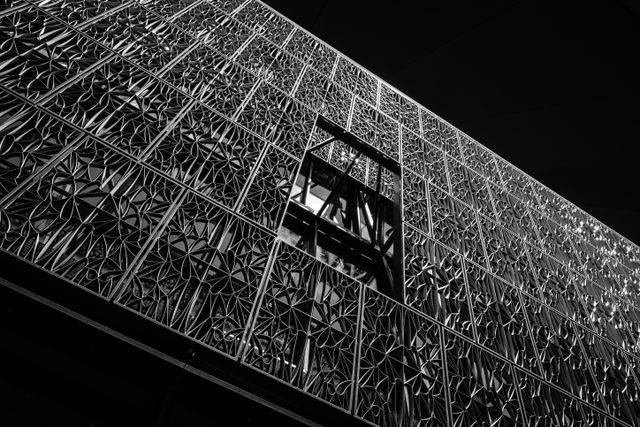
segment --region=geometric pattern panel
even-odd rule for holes
[[[521,171],[444,120],[257,0],[108,0],[54,0],[5,3],[0,12],[0,249],[139,315],[373,425],[544,425],[631,426],[640,424],[640,248]],[[354,248],[372,244],[344,230],[334,236],[322,228],[322,248],[391,273],[399,288],[392,297],[359,282],[277,237],[283,222],[291,220],[290,195],[304,161],[313,150],[314,162],[349,176],[368,194],[378,194],[394,205],[393,224],[384,269]],[[361,223],[372,222],[379,214],[365,209],[347,214]],[[348,203],[341,189],[331,204],[345,212],[360,204]]]
[[[139,264],[116,301],[134,311],[232,356],[236,354],[255,299],[260,281],[265,272],[267,262],[274,239],[273,235],[264,231],[193,193],[188,193],[165,227],[148,254]]]
[[[366,289],[363,309],[362,326],[362,338],[358,379],[358,397],[356,411],[357,416],[379,425],[447,425],[446,384],[444,379],[443,350],[439,325],[381,294],[370,289]]]
[[[453,425],[516,425],[521,423],[522,419],[518,396],[517,383],[514,379],[514,369],[512,365],[491,355],[479,347],[448,332],[445,337],[446,341],[447,369],[448,381],[451,405],[451,412]]]
[[[360,302],[361,284],[303,252],[285,243],[281,243],[271,272],[244,357],[245,362],[343,409],[349,409],[352,390],[352,376],[354,371],[356,334]]]
[[[177,193],[175,184],[91,139],[87,139],[76,149],[39,177],[21,194],[1,208],[2,221],[1,247],[31,262],[39,265],[81,286],[106,297],[112,292],[164,215]]]

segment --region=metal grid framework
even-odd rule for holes
[[[640,425],[640,249],[360,66],[257,1],[8,0],[0,6],[0,247],[90,292],[137,313],[364,420],[376,425],[592,425]],[[314,144],[320,115],[399,166],[401,181],[387,190],[401,196],[403,245],[395,245],[405,282],[401,300],[381,294],[282,241],[278,235],[293,184],[307,149]],[[340,169],[340,156],[325,159]],[[341,149],[335,140],[325,153]]]

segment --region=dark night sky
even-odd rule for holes
[[[640,243],[640,199],[636,147],[640,140],[635,128],[640,115],[640,6],[634,0],[564,1],[528,1],[498,0],[481,2],[448,0],[433,1],[265,0],[268,4],[456,126],[518,167],[636,243]]]

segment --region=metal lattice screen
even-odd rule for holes
[[[381,425],[638,425],[640,417],[640,249],[404,95],[258,1],[158,1],[36,0],[4,2],[0,9],[0,247],[118,305],[123,306],[240,362],[284,381],[357,417]],[[395,247],[404,278],[403,298],[389,298],[277,238],[301,162],[322,131],[316,125],[319,115],[400,168],[401,183],[383,177],[383,191],[400,196],[403,244]],[[323,160],[342,168],[339,141],[327,147]],[[366,186],[377,170],[363,163],[361,180]]]

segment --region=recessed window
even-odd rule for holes
[[[303,250],[353,278],[389,295],[394,295],[394,245],[399,233],[397,207],[393,199],[393,187],[398,178],[396,173],[376,161],[376,150],[365,145],[352,143],[353,136],[343,132],[337,136],[334,128],[319,120],[317,129],[324,137],[308,150],[292,190],[290,201],[280,234],[283,240]]]

